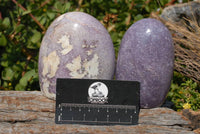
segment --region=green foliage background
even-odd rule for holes
[[[72,11],[80,11],[88,13],[96,18],[106,27],[110,34],[113,41],[116,52],[116,57],[122,37],[127,29],[135,22],[143,18],[149,17],[150,13],[158,11],[158,9],[162,10],[171,0],[98,0],[29,0],[0,0],[0,71],[1,69],[0,80],[0,90],[20,90],[25,91],[40,90],[38,80],[38,54],[41,41],[48,27],[55,18],[64,13]],[[188,101],[183,99],[181,103],[176,102],[176,98],[179,93],[179,90],[184,90],[184,82],[189,89],[196,92],[198,86],[193,86],[195,83],[189,79],[177,79],[179,75],[174,75],[174,79],[171,90],[167,98],[175,103],[175,110],[182,109],[182,105]],[[196,98],[200,97],[197,91],[197,97],[193,97],[196,103],[192,109],[197,110],[200,106],[199,102]],[[191,84],[187,84],[189,80]]]

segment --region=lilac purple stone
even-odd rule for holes
[[[62,15],[55,19],[46,32],[41,44],[39,55],[39,78],[41,90],[44,95],[52,99],[55,99],[56,89],[56,78],[62,78],[97,79],[112,79],[114,74],[115,62],[115,56],[113,44],[109,34],[102,24],[96,19],[88,14],[80,12],[70,12]]]
[[[170,88],[171,80],[173,74],[174,56],[174,48],[172,39],[171,35],[169,31],[160,21],[153,19],[143,19],[137,22],[130,27],[125,34],[123,38],[121,43],[117,61],[116,76],[116,80],[124,80],[139,81],[141,85],[140,92],[140,104],[141,108],[151,108],[159,106],[162,104]]]

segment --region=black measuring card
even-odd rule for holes
[[[70,79],[58,78],[56,88],[56,109],[55,120],[56,124],[76,124],[99,125],[134,125],[138,124],[139,108],[140,96],[139,94],[140,86],[139,82],[133,81],[104,80],[90,79]]]

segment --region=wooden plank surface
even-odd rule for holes
[[[139,121],[139,125],[125,126],[120,125],[108,126],[81,125],[59,125],[55,124],[55,101],[48,99],[42,95],[40,91],[25,91],[27,92],[19,91],[0,91],[0,134],[12,134],[14,133],[19,134],[24,133],[52,134],[67,133],[96,134],[119,133],[126,134],[124,133],[141,134],[149,133],[160,134],[169,134],[167,133],[174,134],[190,134],[199,133],[198,129],[194,130],[191,126],[192,125],[191,121],[180,113],[176,112],[171,109],[165,108],[143,109],[140,110]]]

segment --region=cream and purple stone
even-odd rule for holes
[[[111,38],[107,31],[101,23],[96,19],[90,15],[85,13],[79,12],[70,12],[62,15],[55,19],[49,27],[44,36],[41,45],[39,55],[39,78],[40,86],[41,90],[46,97],[53,99],[55,99],[56,93],[56,78],[62,78],[97,79],[112,79],[113,77],[115,65],[115,57],[113,45]]]
[[[123,38],[121,43],[117,61],[116,76],[116,80],[123,80],[140,81],[140,104],[141,108],[153,108],[161,105],[165,99],[166,96],[170,88],[171,80],[173,74],[174,56],[174,48],[172,39],[171,35],[169,31],[160,21],[153,19],[147,18],[149,19],[143,19],[137,22],[130,27],[125,34]]]

